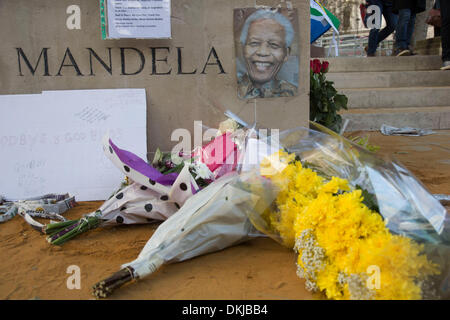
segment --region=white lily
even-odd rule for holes
[[[214,175],[209,169],[203,162],[193,162],[195,163],[191,163],[190,166],[193,170],[197,176],[196,175],[196,179],[197,179],[201,178],[206,180],[209,179],[213,179],[214,177]]]

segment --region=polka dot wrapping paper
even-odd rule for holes
[[[48,224],[41,230],[48,235],[47,239],[50,244],[60,245],[80,234],[94,228],[112,226],[122,224],[141,224],[166,220],[181,208],[187,200],[200,190],[194,176],[203,178],[209,183],[230,172],[235,171],[237,163],[237,146],[233,141],[229,132],[220,135],[199,150],[201,156],[198,160],[197,154],[192,153],[190,159],[185,159],[179,172],[164,173],[129,151],[120,148],[106,135],[103,140],[103,151],[106,156],[128,179],[131,183],[115,192],[99,209],[86,215],[82,219],[65,222]]]

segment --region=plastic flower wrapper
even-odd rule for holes
[[[252,237],[259,235],[240,206],[242,203],[248,204],[256,201],[256,197],[251,193],[242,191],[232,185],[239,179],[236,171],[223,176],[188,199],[181,209],[160,225],[149,240],[135,261],[124,264],[121,270],[110,277],[97,283],[93,288],[93,294],[98,298],[104,298],[110,295],[116,289],[134,279],[141,279],[150,275],[164,264],[183,261],[201,255],[217,251],[239,243]]]
[[[297,274],[306,280],[306,288],[316,292],[322,292],[330,299],[408,299],[449,298],[449,254],[446,210],[440,204],[409,171],[396,162],[381,158],[353,144],[344,138],[318,126],[323,132],[302,128],[282,132],[277,139],[258,139],[253,142],[263,146],[275,147],[278,151],[269,153],[242,178],[236,186],[257,196],[258,202],[248,204],[246,211],[251,221],[257,229],[298,253]]]
[[[211,180],[217,179],[230,172],[236,171],[238,163],[238,160],[241,156],[248,130],[244,130],[245,126],[249,126],[230,111],[228,111],[224,114],[229,118],[227,120],[220,122],[218,130],[205,127],[215,133],[215,138],[204,146],[195,149],[192,153],[192,157],[194,165],[199,164],[203,167],[201,171],[211,171],[210,178]],[[204,167],[206,166],[208,170]]]
[[[219,124],[219,129],[215,129],[204,126],[202,127],[210,131],[202,133],[202,135],[206,141],[208,136],[213,139],[204,145],[195,147],[193,151],[182,149],[179,153],[169,152],[162,152],[159,148],[156,150],[152,165],[164,174],[180,172],[186,164],[189,164],[189,170],[197,182],[200,188],[206,187],[211,182],[230,172],[235,171],[237,167],[237,163],[245,136],[244,126],[232,118],[243,121],[228,110],[225,114],[228,118]]]

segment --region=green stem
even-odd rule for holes
[[[78,222],[78,220],[67,220],[69,221],[65,221],[56,223],[47,224],[45,227],[45,234],[49,235],[49,234],[61,231],[65,228],[74,224]]]
[[[79,226],[69,232],[54,240],[51,244],[56,245],[60,245],[77,236],[78,235],[83,233],[87,231],[98,227],[100,223],[100,219],[97,217],[87,217],[87,221],[83,220]]]

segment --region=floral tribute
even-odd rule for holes
[[[439,273],[439,268],[422,253],[424,247],[408,237],[392,234],[386,226],[382,216],[377,212],[370,210],[363,202],[362,190],[352,189],[347,180],[336,177],[327,180],[311,169],[303,166],[300,160],[296,160],[295,155],[282,151],[263,161],[261,169],[279,191],[275,201],[275,207],[270,206],[262,215],[274,233],[279,234],[284,245],[295,250],[298,254],[297,265],[297,275],[305,279],[308,290],[324,292],[329,299],[422,299],[421,285],[428,277]],[[371,285],[368,272],[374,265],[380,272],[380,279]],[[286,164],[284,170],[266,170],[274,162],[269,158],[276,159]]]
[[[338,93],[334,86],[333,82],[326,80],[326,74],[329,69],[329,62],[325,61],[321,62],[318,58],[310,61],[310,120],[318,123],[334,131],[339,133],[342,127],[342,117],[337,113],[343,109],[347,109],[348,98],[344,95]]]
[[[95,228],[124,224],[142,224],[165,220],[178,211],[189,198],[225,174],[236,170],[239,153],[233,132],[242,127],[230,119],[222,123],[215,138],[204,146],[200,146],[192,152],[164,153],[158,149],[152,162],[148,163],[131,152],[119,148],[106,136],[103,142],[103,149],[105,154],[122,173],[126,178],[126,182],[97,210],[84,216],[80,219],[47,224],[41,228],[42,233],[47,234],[47,241],[54,245],[61,245],[79,235]]]

